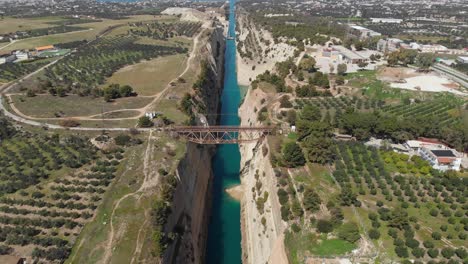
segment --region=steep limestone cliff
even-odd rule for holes
[[[241,163],[241,182],[244,192],[241,203],[242,213],[242,229],[243,263],[287,263],[287,259],[283,248],[282,235],[286,225],[281,219],[280,206],[277,195],[277,181],[274,170],[271,165],[269,157],[270,150],[266,139],[257,143],[246,144],[242,144],[240,148],[242,158]],[[269,96],[259,89],[248,91],[244,101],[239,111],[242,126],[260,125],[257,120],[257,114],[255,109],[260,109],[268,102]]]
[[[203,263],[204,257],[210,206],[211,184],[213,176],[211,168],[211,159],[214,153],[215,148],[188,143],[186,155],[179,164],[177,171],[179,182],[175,191],[171,214],[165,227],[167,231],[176,234],[174,242],[170,244],[164,255],[163,263]],[[210,29],[204,37],[198,56],[199,61],[205,61],[207,65],[206,80],[195,94],[196,108],[204,110],[207,115],[197,114],[197,122],[215,124],[217,115],[212,115],[218,113],[219,101],[223,86],[225,41],[222,27],[218,26]]]

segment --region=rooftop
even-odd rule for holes
[[[44,46],[36,47],[36,50],[39,51],[50,49],[54,49],[54,46],[52,45],[46,45],[48,46]]]
[[[451,151],[453,150],[431,150],[431,151],[435,156],[440,157],[456,157],[456,155]]]

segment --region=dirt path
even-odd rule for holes
[[[144,190],[149,186],[153,186],[150,183],[149,185],[150,179],[153,184],[154,182],[151,178],[151,172],[150,165],[153,149],[154,151],[154,146],[152,143],[152,131],[150,131],[148,138],[148,144],[145,152],[143,166],[144,179],[142,184],[139,189],[131,193],[126,194],[122,197],[116,202],[109,219],[110,227],[110,231],[108,237],[109,237],[108,242],[104,250],[103,263],[109,263],[112,255],[112,251],[114,239],[116,233],[113,221],[114,216],[116,211],[124,200],[128,198],[136,195],[140,193]],[[140,231],[138,237],[140,237]]]
[[[150,219],[150,211],[148,210],[146,211],[145,212],[145,218],[146,218],[144,222],[141,226],[138,232],[138,236],[137,238],[135,250],[130,263],[131,264],[135,263],[138,259],[141,253],[142,248],[144,243],[143,242],[143,231],[146,229]]]

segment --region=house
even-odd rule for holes
[[[444,45],[440,45],[436,44],[438,45],[421,45],[421,48],[419,50],[424,53],[433,53],[444,52],[448,50],[447,47],[443,46]]]
[[[322,56],[324,57],[333,58],[339,55],[339,52],[335,49],[332,47],[328,47],[330,48],[324,48],[322,51]]]
[[[428,161],[432,166],[435,169],[442,171],[452,170],[459,171],[461,166],[462,158],[455,150],[447,148],[448,149],[436,149],[432,148],[422,147],[418,152],[422,158]]]
[[[404,19],[387,18],[370,18],[372,23],[386,23],[397,24],[401,24],[403,20]]]
[[[368,59],[357,52],[350,50],[343,46],[337,45],[338,46],[334,46],[334,49],[338,51],[340,55],[342,60],[346,61],[346,63],[350,63],[357,64],[357,63],[367,61]]]
[[[20,51],[16,51],[13,53],[16,57],[18,59],[14,62],[17,62],[27,60],[29,59],[29,54],[28,52]]]
[[[377,43],[377,50],[383,52],[392,52],[398,50],[403,42],[402,40],[395,38],[390,38],[386,39],[380,39]]]

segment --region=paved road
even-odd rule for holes
[[[466,88],[468,88],[468,76],[462,73],[444,65],[437,63],[438,64],[434,64],[431,68],[441,74],[445,75],[450,78],[459,83]]]

